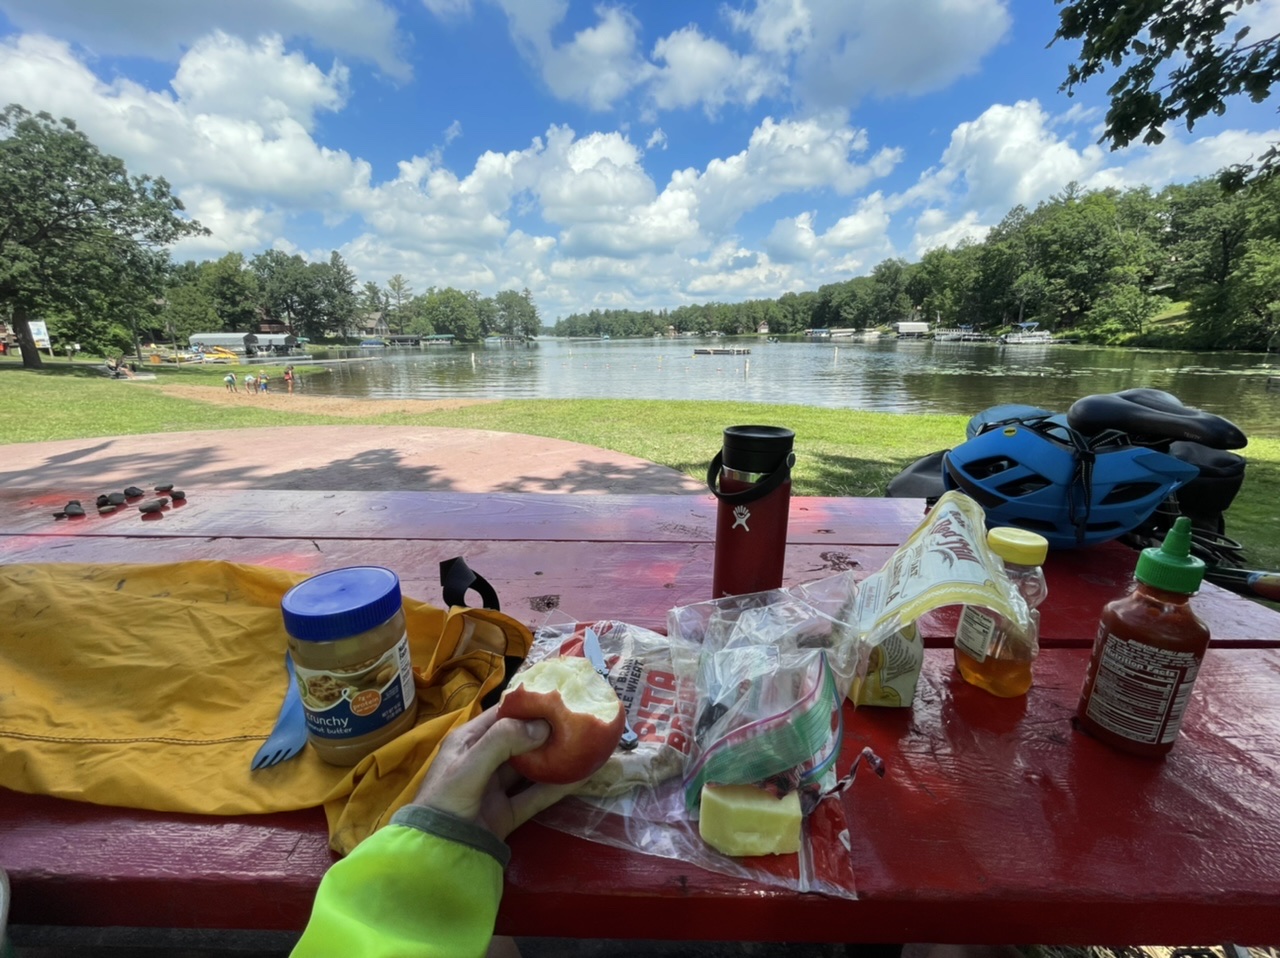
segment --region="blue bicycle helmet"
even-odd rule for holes
[[[1043,535],[1054,548],[1069,548],[1106,541],[1127,533],[1147,519],[1170,493],[1198,475],[1198,469],[1167,454],[1129,444],[1113,430],[1088,438],[1065,425],[1058,416],[995,423],[944,456],[942,473],[946,489],[961,489],[984,507],[990,526],[1016,526]]]

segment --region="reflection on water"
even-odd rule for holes
[[[886,339],[864,342],[764,342],[757,340],[693,339],[617,341],[540,340],[535,346],[428,347],[380,350],[366,361],[335,365],[330,375],[306,377],[305,388],[311,394],[367,398],[615,398],[729,400],[899,412],[971,414],[998,403],[1028,403],[1060,412],[1081,396],[1144,385],[1167,390],[1186,403],[1230,418],[1252,435],[1280,437],[1280,388],[1266,386],[1268,356],[1255,353],[1197,353],[1063,346],[1013,346]],[[693,355],[694,347],[750,347],[750,355]]]

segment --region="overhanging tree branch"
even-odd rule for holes
[[[1229,100],[1244,95],[1254,102],[1264,102],[1280,77],[1280,34],[1252,39],[1250,26],[1235,29],[1237,18],[1254,0],[1058,0],[1060,23],[1051,43],[1061,40],[1081,41],[1080,51],[1060,89],[1071,96],[1080,85],[1112,69],[1121,71],[1106,92],[1111,100],[1100,142],[1118,150],[1136,141],[1154,145],[1165,139],[1164,127],[1180,120],[1190,130],[1204,116],[1225,114]],[[1243,157],[1226,180],[1238,185],[1251,178],[1271,176],[1276,169],[1277,151],[1275,146],[1260,157]]]

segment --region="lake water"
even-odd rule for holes
[[[790,342],[682,338],[639,340],[539,340],[533,346],[499,345],[379,349],[368,361],[333,365],[331,375],[306,377],[305,388],[309,394],[367,398],[615,398],[742,401],[912,413],[971,414],[998,403],[1027,403],[1062,412],[1080,396],[1142,386],[1166,389],[1188,404],[1232,419],[1250,435],[1280,438],[1280,384],[1267,387],[1268,361],[1280,365],[1275,353],[1199,353],[1058,345],[1042,346],[897,340]],[[694,348],[749,347],[750,355],[694,355]]]

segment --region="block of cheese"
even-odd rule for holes
[[[702,788],[699,827],[701,837],[714,849],[728,856],[749,856],[796,853],[800,849],[802,816],[798,792],[791,792],[779,800],[772,792],[752,785],[721,785],[707,784]]]

